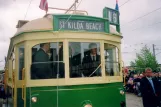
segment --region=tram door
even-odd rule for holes
[[[15,91],[18,91],[14,94],[18,94],[16,96],[17,98],[16,107],[24,107],[25,97],[26,93],[25,95],[25,46],[24,45],[20,45],[19,47],[18,45],[18,77],[17,78],[18,82],[16,83],[18,83],[16,87],[18,88],[16,88],[17,90]]]

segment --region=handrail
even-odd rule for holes
[[[7,92],[7,87],[8,75],[8,69],[6,67],[5,71],[4,82],[4,83],[5,92]]]
[[[13,69],[12,80],[12,93],[14,93],[15,83],[15,73],[14,75],[15,71]],[[14,94],[12,94],[12,98],[14,98],[14,95],[13,97]]]
[[[22,71],[22,97],[23,101],[25,99],[24,96],[25,98],[24,93],[25,82],[24,84],[25,78],[25,68],[23,68]]]
[[[69,9],[58,8],[48,7],[49,9],[62,10],[66,11]],[[88,12],[83,10],[77,10],[76,11],[80,12],[85,12],[88,16]],[[70,10],[68,11],[75,11],[76,10]]]
[[[126,84],[125,79],[126,81],[125,77],[126,79],[124,68],[124,62],[125,61],[121,60],[123,65],[123,72],[124,70],[123,74],[124,78],[123,76],[124,82],[124,87]],[[121,70],[121,72],[122,72],[122,71]]]

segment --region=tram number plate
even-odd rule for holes
[[[64,30],[78,30],[91,31],[100,32],[104,32],[105,30],[105,26],[103,20],[102,22],[92,21],[77,20],[70,20],[68,21],[64,19],[59,19],[59,29]]]

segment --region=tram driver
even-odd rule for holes
[[[52,77],[52,71],[51,66],[49,60],[50,62],[49,58],[48,53],[50,49],[50,43],[42,43],[40,44],[40,48],[37,52],[36,51],[32,57],[32,61],[31,74],[31,79],[48,79]]]
[[[82,66],[83,64],[84,71],[83,69],[83,74],[85,77],[94,76],[101,76],[100,67],[99,69],[100,61],[100,55],[98,55],[97,50],[97,44],[95,43],[90,43],[89,45],[89,49],[90,49],[89,53],[87,53],[83,59]]]

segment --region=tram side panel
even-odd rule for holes
[[[22,99],[22,88],[17,88],[17,107],[24,107],[24,99]]]
[[[27,102],[28,102],[26,106],[29,107],[46,107],[57,106],[57,105],[61,107],[73,107],[71,106],[79,107],[83,107],[82,104],[85,103],[91,102],[93,106],[94,107],[108,107],[106,106],[113,107],[124,107],[126,106],[121,106],[120,102],[125,101],[125,96],[120,94],[120,92],[119,88],[122,87],[123,84],[118,82],[119,83],[100,84],[88,85],[84,85],[66,86],[59,86],[59,90],[58,91],[56,86],[50,87],[31,87],[27,89]],[[32,96],[31,100],[30,100],[30,96]],[[30,101],[32,102],[30,104],[29,100]],[[35,99],[35,100],[32,99],[36,98]],[[36,101],[36,102],[33,101],[37,100]],[[31,105],[31,106],[28,105],[32,104]]]

